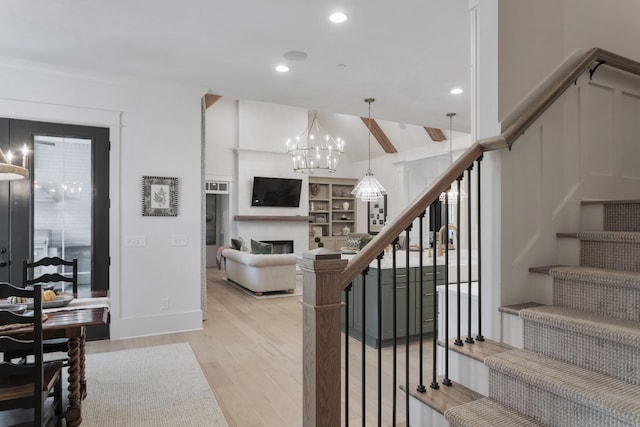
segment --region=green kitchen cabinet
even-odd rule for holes
[[[343,316],[343,329],[346,318],[349,329],[349,335],[361,341],[364,332],[364,338],[367,345],[376,348],[380,345],[385,346],[393,343],[393,298],[395,289],[397,341],[403,343],[408,332],[409,339],[415,339],[419,338],[421,322],[423,326],[423,334],[431,334],[433,330],[435,313],[433,302],[433,266],[425,266],[422,271],[423,277],[423,289],[420,293],[420,267],[397,268],[395,274],[395,288],[393,270],[370,268],[365,277],[366,289],[363,288],[363,275],[358,275],[353,282],[353,288],[349,295],[349,305]],[[379,274],[381,278],[381,343],[378,339],[378,278]],[[437,285],[444,284],[444,266],[436,266]],[[409,298],[408,310],[409,317],[407,325],[407,294]],[[422,303],[422,317],[420,317],[420,307]],[[363,327],[363,309],[365,314]]]

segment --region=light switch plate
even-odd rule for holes
[[[174,246],[186,246],[188,243],[187,235],[185,234],[173,234],[171,237],[171,245]]]
[[[146,236],[144,235],[129,235],[124,237],[124,246],[127,247],[145,247],[146,245]]]

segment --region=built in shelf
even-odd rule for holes
[[[235,215],[234,218],[235,221],[294,221],[309,222],[315,218],[311,216],[289,215],[291,216],[273,215]]]

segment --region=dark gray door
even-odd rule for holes
[[[29,179],[0,183],[0,255],[0,265],[3,261],[8,264],[0,269],[0,279],[20,285],[23,279],[22,260],[36,260],[45,256],[59,256],[66,259],[79,258],[79,294],[86,295],[93,290],[109,290],[109,129],[102,128],[7,119],[0,119],[0,143],[3,149],[10,147],[14,151],[25,144],[29,149]],[[108,329],[99,332],[98,336],[108,337]]]

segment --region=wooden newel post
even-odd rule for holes
[[[344,287],[341,282],[342,273],[348,261],[340,259],[340,254],[323,248],[319,248],[305,253],[297,262],[303,272],[303,393],[304,400],[303,427],[339,426],[341,418],[341,311],[342,307],[341,294]]]

